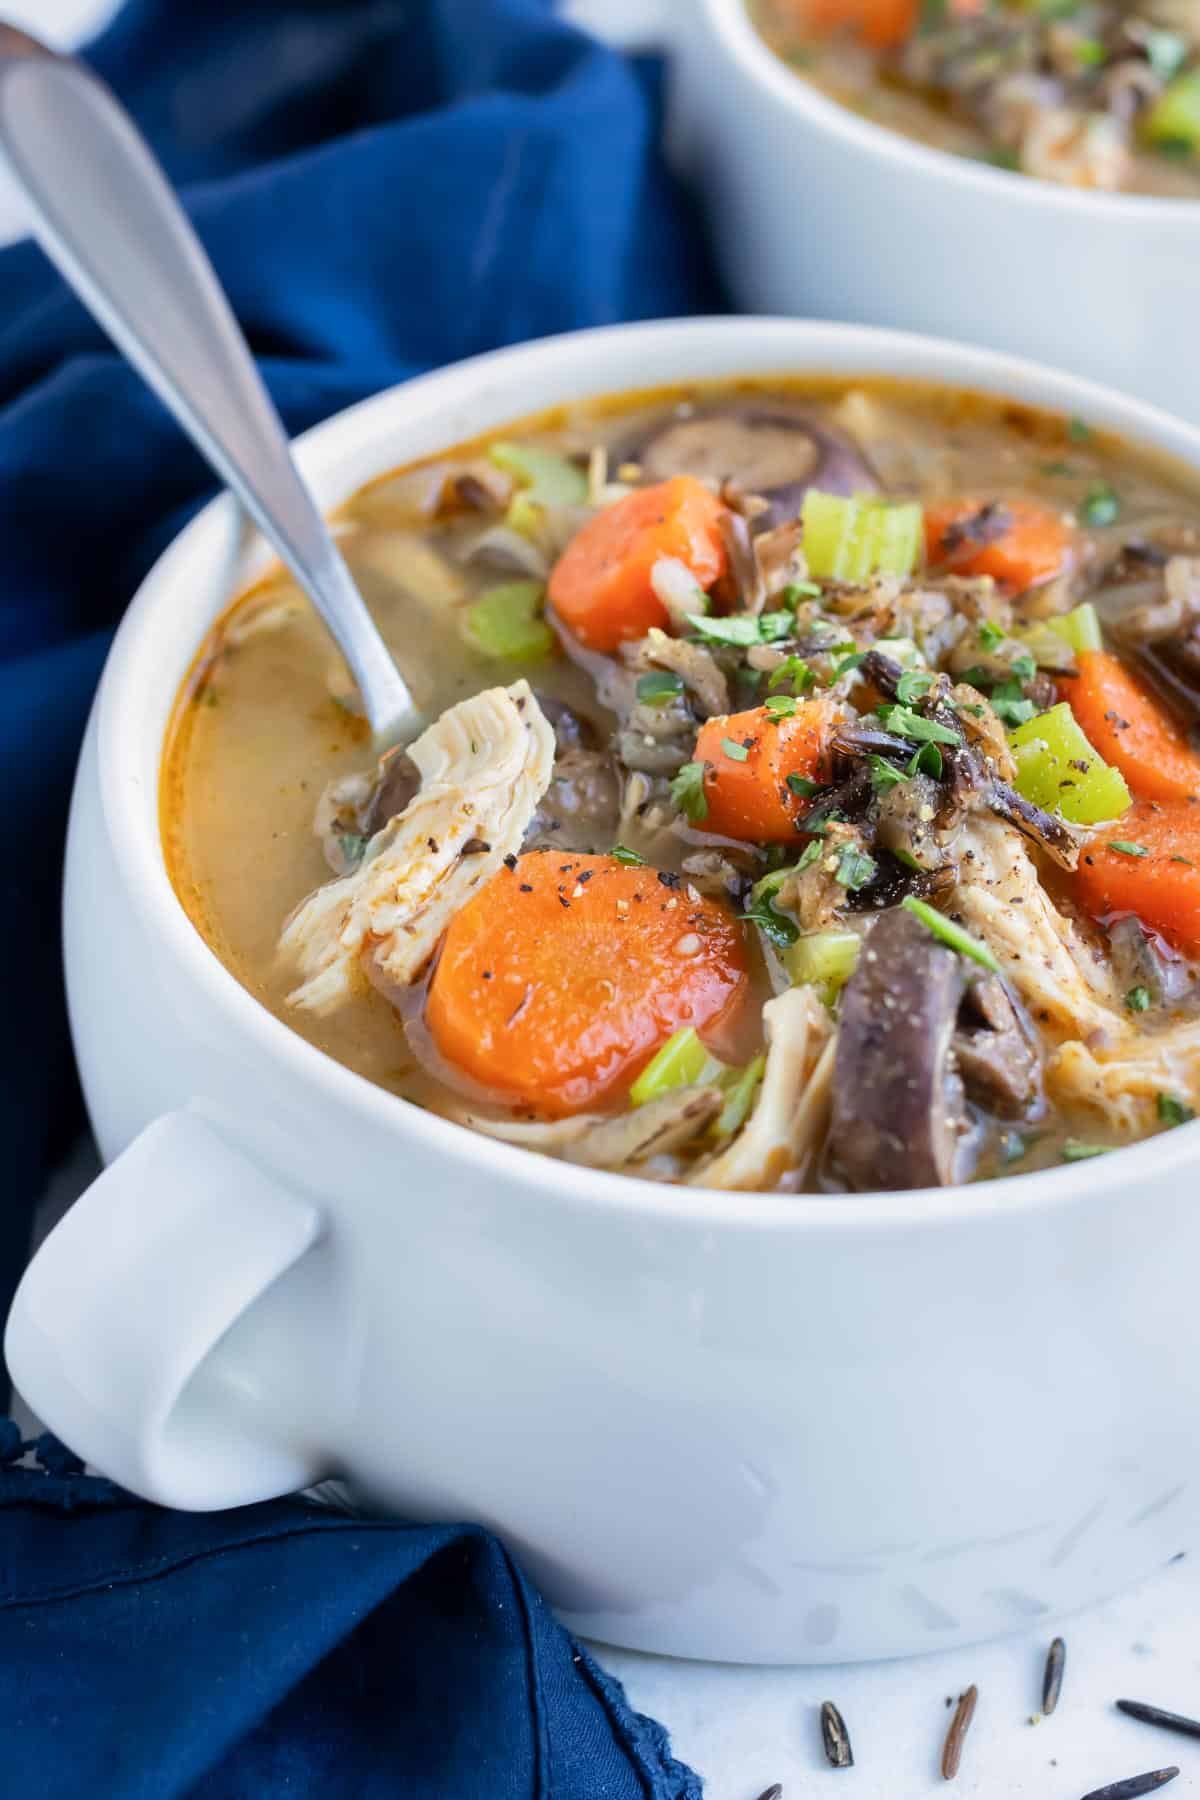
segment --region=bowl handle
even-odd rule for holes
[[[214,1351],[229,1331],[317,1241],[323,1223],[318,1208],[282,1188],[195,1113],[180,1111],[162,1116],[143,1131],[87,1189],[37,1251],[18,1288],[8,1322],[4,1347],[15,1386],[34,1412],[81,1457],[120,1484],[160,1504],[192,1510],[223,1509],[291,1492],[328,1472],[309,1445],[280,1441],[282,1428],[263,1401],[260,1371],[224,1369]]]

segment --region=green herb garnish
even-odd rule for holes
[[[713,617],[690,613],[686,615],[687,622],[697,636],[707,641],[740,647],[747,647],[788,637],[794,629],[794,619],[787,611],[775,611],[759,615],[741,614]]]
[[[1161,1092],[1156,1095],[1156,1108],[1159,1119],[1166,1125],[1175,1126],[1191,1121],[1197,1115],[1192,1107],[1174,1096]]]
[[[876,711],[886,729],[911,741],[944,743],[959,746],[963,742],[959,733],[900,705],[882,705]]]
[[[796,582],[785,585],[779,597],[785,607],[794,611],[801,600],[807,598],[820,598],[822,590],[818,584],[811,582]]]
[[[1088,441],[1091,436],[1091,429],[1080,417],[1074,416],[1068,420],[1067,434],[1070,441],[1080,443]]]
[[[1144,846],[1129,840],[1110,840],[1107,847],[1112,850],[1123,855],[1135,858],[1144,858],[1150,855],[1149,850]]]
[[[708,765],[702,762],[693,761],[683,764],[670,783],[670,794],[672,802],[682,814],[695,824],[707,818],[708,809],[704,788],[705,775]]]
[[[928,692],[934,684],[935,678],[933,674],[923,670],[914,669],[905,671],[897,684],[897,699],[903,706],[909,706]]]
[[[926,902],[908,894],[900,904],[945,945],[956,952],[973,960],[993,973],[999,973],[1000,965],[988,946],[981,942]]]
[[[790,791],[800,797],[805,798],[813,797],[819,790],[819,784],[797,773],[789,773],[786,778],[786,784]]]
[[[877,872],[876,861],[857,845],[847,842],[842,845],[837,856],[837,866],[834,872],[834,881],[851,892],[856,892],[869,884]]]
[[[991,691],[990,703],[998,718],[1008,726],[1015,727],[1026,723],[1035,716],[1036,708],[1033,702],[1024,696],[1020,682],[1014,679],[997,684]]]
[[[872,789],[876,795],[882,796],[907,780],[908,776],[894,765],[875,753],[869,756]]]
[[[1106,482],[1098,482],[1090,488],[1081,506],[1081,514],[1086,524],[1098,527],[1110,525],[1116,521],[1120,512],[1120,503],[1118,495]]]
[[[815,675],[808,663],[798,656],[790,654],[771,674],[767,682],[768,693],[788,682],[792,684],[795,693],[804,693],[815,684]]]
[[[981,648],[988,652],[995,651],[1005,640],[1006,634],[1002,628],[991,620],[986,620],[979,626],[978,639]]]
[[[793,697],[781,695],[774,695],[767,698],[764,703],[764,709],[771,718],[780,719],[793,716],[797,709],[797,700]]]
[[[721,743],[721,749],[728,758],[739,763],[747,761],[749,754],[749,745],[722,736]]]
[[[650,672],[639,677],[636,686],[636,696],[639,702],[656,707],[663,706],[684,692],[684,683],[680,675],[667,672]]]
[[[1152,997],[1148,988],[1143,985],[1136,985],[1125,994],[1125,1006],[1132,1012],[1139,1013],[1148,1010],[1152,1001]]]
[[[629,866],[645,866],[646,859],[637,852],[621,844],[617,844],[611,849],[610,856],[619,863]]]
[[[906,772],[909,777],[919,774],[927,775],[936,780],[942,777],[944,765],[943,754],[936,743],[926,743],[919,748],[910,760]]]
[[[1061,1154],[1062,1161],[1070,1163],[1094,1158],[1108,1153],[1111,1146],[1091,1144],[1071,1137],[1064,1143]]]

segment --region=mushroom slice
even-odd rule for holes
[[[291,1004],[319,1013],[331,1011],[359,991],[361,958],[370,955],[372,976],[384,986],[408,986],[426,964],[451,917],[497,871],[506,855],[516,854],[552,773],[555,735],[524,680],[507,689],[493,687],[451,707],[408,748],[420,776],[420,788],[405,808],[368,846],[368,854],[352,874],[324,885],[298,906],[284,926],[278,947],[304,978],[288,997]]]
[[[966,988],[953,1041],[954,1055],[968,1098],[989,1112],[1005,1119],[1032,1119],[1044,1110],[1039,1047],[1031,1026],[1003,981],[994,974],[971,980]]]
[[[972,1143],[962,1082],[953,1053],[953,1038],[966,981],[962,960],[903,909],[883,913],[868,934],[855,971],[843,990],[834,1073],[830,1152],[835,1166],[853,1191],[868,1192],[954,1185],[968,1176]]]
[[[762,1010],[768,1048],[763,1078],[751,1117],[727,1148],[697,1167],[689,1177],[690,1185],[730,1190],[765,1191],[776,1187],[782,1177],[814,1155],[823,1137],[834,1058],[830,1018],[809,987],[794,987],[773,998]]]
[[[875,473],[849,437],[830,424],[778,401],[699,409],[684,417],[673,415],[637,447],[636,456],[647,479],[656,481],[686,472],[719,487],[728,482],[743,493],[760,496],[770,503],[754,520],[755,530],[768,530],[798,515],[805,491],[814,486],[839,495],[876,490],[879,484]]]

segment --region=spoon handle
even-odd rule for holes
[[[69,284],[239,499],[320,611],[350,666],[378,743],[412,737],[420,722],[407,688],[292,458],[284,430],[204,249],[139,131],[107,87],[80,62],[54,53],[22,32],[0,24],[0,145],[32,210],[31,229]]]

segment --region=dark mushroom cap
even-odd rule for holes
[[[953,1185],[968,1175],[972,1146],[963,1088],[951,1047],[967,979],[961,960],[906,911],[898,908],[883,913],[869,931],[856,970],[843,992],[835,1057],[830,1145],[833,1164],[852,1190],[866,1192]]]
[[[768,529],[798,515],[805,492],[812,486],[841,495],[878,490],[878,480],[865,458],[849,438],[835,428],[779,401],[769,405],[739,404],[699,409],[683,417],[671,416],[631,450],[648,480],[661,480],[684,472],[718,484],[728,482],[744,493],[760,496],[770,502],[768,510],[754,519],[756,530]]]

